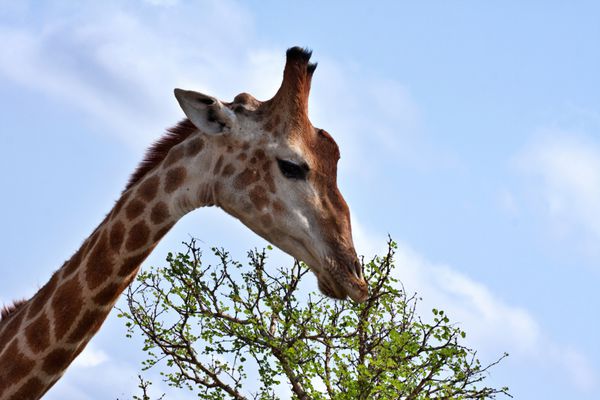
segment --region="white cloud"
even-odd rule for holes
[[[68,13],[61,18],[35,25],[0,26],[0,43],[10,43],[0,53],[0,76],[29,88],[57,97],[89,114],[93,119],[114,129],[119,138],[137,147],[143,146],[181,116],[171,93],[174,86],[191,88],[230,99],[239,91],[249,91],[262,100],[272,96],[280,82],[284,50],[255,45],[252,16],[230,1],[205,1],[195,8],[188,4],[177,7],[160,7],[160,13],[149,17],[133,13],[119,3],[87,4],[84,11]],[[330,130],[343,147],[342,163],[354,172],[369,170],[368,163],[347,162],[362,159],[366,147],[407,159],[410,163],[438,159],[424,143],[420,112],[408,88],[398,82],[374,79],[321,55],[314,55],[320,65],[315,80],[311,109],[312,120]],[[545,337],[539,324],[527,310],[509,304],[483,284],[448,266],[433,264],[401,242],[397,255],[399,277],[409,290],[418,291],[423,297],[425,310],[435,307],[443,308],[468,331],[470,343],[486,348],[492,356],[507,350],[520,356],[539,356],[545,343],[553,349],[552,362],[561,363],[578,387],[591,387],[596,384],[595,373],[584,355],[571,348],[557,345]],[[568,138],[540,142],[524,155],[526,169],[542,180],[549,214],[585,227],[596,235],[600,235],[600,154],[597,146]],[[138,369],[118,364],[117,353],[88,347],[75,362],[75,372],[67,374],[58,391],[50,392],[57,398],[91,398],[82,388],[92,379],[130,381]],[[385,238],[367,233],[356,220],[353,224],[358,253],[369,254],[380,253],[385,244]],[[171,6],[174,0],[148,0],[152,5]],[[506,197],[507,208],[513,207],[513,199]]]
[[[414,251],[406,243],[398,242],[398,248],[396,252],[396,273],[408,292],[417,292],[423,297],[422,312],[428,312],[433,308],[442,308],[448,312],[453,321],[460,323],[469,334],[469,342],[479,348],[483,346],[492,348],[497,351],[507,350],[525,352],[531,351],[541,334],[539,325],[526,310],[507,304],[493,294],[489,288],[483,284],[446,265],[438,265],[430,262]],[[353,231],[358,252],[369,257],[374,254],[382,254],[385,249],[386,239],[377,234],[367,233],[365,228],[357,221],[353,219]]]
[[[92,345],[88,345],[82,352],[74,361],[72,365],[73,368],[84,368],[95,367],[109,360],[109,356],[103,351],[99,349],[94,348]]]
[[[161,5],[155,12],[146,13],[136,12],[119,2],[107,2],[100,6],[88,2],[76,12],[66,7],[60,11],[61,18],[48,18],[48,22],[40,24],[0,26],[0,42],[12,44],[0,54],[0,75],[26,87],[54,96],[90,115],[101,127],[100,131],[112,134],[136,148],[143,148],[166,127],[174,124],[182,115],[172,95],[173,87],[191,88],[228,100],[241,91],[249,92],[261,99],[269,99],[279,87],[284,61],[284,45],[276,48],[257,44],[252,16],[240,5],[230,1],[206,1],[192,4],[182,3],[175,7],[161,7],[171,1],[149,0],[150,4]],[[315,54],[315,60],[319,62],[311,102],[311,118],[319,125],[330,130],[343,149],[342,165],[346,172],[369,174],[373,164],[350,161],[362,158],[366,148],[385,153],[392,159],[417,165],[438,162],[445,158],[425,143],[419,110],[409,90],[399,82],[377,78],[320,54]]]
[[[440,160],[445,158],[429,144],[422,125],[419,107],[406,86],[396,80],[385,80],[355,69],[323,55],[314,55],[319,64],[311,90],[311,120],[317,125],[331,132],[343,151],[340,163],[343,170],[359,176],[367,177],[373,175],[373,170],[377,163],[371,163],[365,160],[365,154],[378,154],[398,164],[419,168],[433,164],[433,159]]]
[[[422,299],[419,312],[426,320],[432,308],[444,309],[452,322],[458,323],[467,333],[466,343],[475,349],[488,360],[492,360],[506,351],[519,360],[532,360],[540,367],[551,365],[563,370],[574,386],[583,391],[591,390],[597,383],[597,374],[587,357],[571,346],[558,343],[546,334],[534,316],[524,308],[510,304],[492,291],[487,285],[476,281],[454,268],[430,262],[410,248],[406,243],[399,242],[395,257],[397,278],[403,283],[405,290],[409,293],[416,292]],[[385,249],[385,237],[367,231],[358,221],[353,220],[353,228],[357,251],[369,257],[375,254],[382,254]]]
[[[0,55],[0,75],[14,82],[59,98],[89,114],[97,121],[108,126],[120,138],[136,147],[147,146],[150,139],[158,136],[164,127],[174,124],[182,116],[172,95],[173,88],[178,86],[192,88],[221,96],[226,99],[234,96],[239,88],[255,89],[260,94],[266,95],[264,88],[272,89],[280,79],[284,53],[277,51],[276,57],[264,49],[253,51],[250,41],[253,36],[252,19],[242,8],[228,1],[205,1],[199,4],[162,8],[150,16],[132,12],[120,3],[108,3],[99,7],[90,2],[78,12],[66,8],[61,19],[53,18],[40,25],[22,25],[0,26],[0,42],[9,44]],[[272,72],[274,59],[278,60],[276,73]],[[227,22],[227,30],[221,28]]]
[[[139,396],[142,392],[138,387],[139,383],[138,376],[140,372],[137,360],[122,360],[118,353],[109,358],[106,352],[95,347],[94,340],[88,346],[67,370],[64,376],[49,391],[43,399],[78,400],[88,400],[110,398],[129,399],[135,394]],[[142,373],[145,380],[153,382],[148,391],[151,398],[158,398],[165,392],[165,398],[176,398],[181,399],[198,397],[190,393],[187,397],[185,391],[168,387],[163,381],[163,377],[156,370],[149,370]]]
[[[581,233],[590,237],[596,243],[600,236],[600,142],[580,135],[558,130],[545,130],[518,156],[517,166],[526,174],[533,179],[534,185],[532,192],[536,195],[537,201],[541,201],[545,215],[550,219],[557,233],[564,235],[572,232]]]
[[[409,292],[416,291],[423,297],[423,313],[433,308],[441,308],[448,312],[452,320],[461,324],[469,335],[468,341],[476,348],[500,353],[504,351],[524,353],[531,352],[540,336],[540,328],[534,318],[524,309],[510,305],[501,300],[485,285],[448,266],[432,264],[416,253],[406,244],[399,243],[397,255],[397,274]]]

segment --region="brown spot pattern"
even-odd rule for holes
[[[160,178],[155,175],[145,180],[141,185],[138,190],[138,194],[144,201],[148,202],[155,198],[158,191],[158,187],[160,183]]]
[[[54,350],[46,356],[43,362],[42,367],[43,371],[50,375],[54,375],[59,373],[63,371],[69,365],[73,358],[73,352],[67,350],[63,348],[58,349]]]
[[[108,285],[93,297],[94,302],[100,305],[104,306],[113,303],[120,294],[120,286],[116,283],[111,283]]]
[[[266,157],[266,156],[265,152],[261,149],[258,149],[254,151],[253,156],[254,157],[258,160],[261,161],[265,159]]]
[[[59,273],[57,270],[52,277],[35,295],[31,301],[28,312],[28,318],[32,318],[39,313],[39,312],[44,306],[48,301],[48,300],[53,293],[57,285]]]
[[[272,163],[271,162],[270,160],[265,160],[262,165],[262,170],[266,173],[270,172]]]
[[[32,377],[25,382],[9,399],[10,400],[36,399],[42,396],[46,388],[43,383],[40,379],[36,377]]]
[[[149,251],[136,256],[131,257],[126,260],[121,267],[119,271],[119,276],[126,276],[130,274],[137,269],[147,256],[149,253]]]
[[[253,204],[256,209],[261,210],[269,204],[269,200],[266,194],[265,188],[260,185],[256,185],[249,193],[249,197]]]
[[[204,145],[204,141],[200,138],[193,138],[186,146],[186,156],[190,157],[194,156],[199,153],[203,149]]]
[[[247,158],[247,154],[245,153],[241,153],[235,158],[240,161],[245,161]]]
[[[25,332],[25,336],[29,347],[34,353],[38,353],[47,348],[50,342],[49,331],[49,321],[46,315],[42,313],[26,328]]]
[[[275,125],[273,119],[270,119],[265,123],[264,128],[265,130],[269,132],[273,133]]]
[[[2,331],[0,335],[0,343],[6,343],[16,335],[20,327],[21,323],[23,319],[24,312],[17,312],[11,315],[8,320],[4,320],[2,327],[3,327]],[[1,363],[0,363],[0,365],[6,365]]]
[[[123,206],[127,201],[129,196],[129,193],[125,193],[116,203],[112,211],[112,215],[117,215],[120,211]]]
[[[59,286],[52,300],[52,306],[54,314],[54,329],[55,337],[58,341],[64,336],[72,325],[82,309],[81,286],[77,280],[77,276],[76,276]]]
[[[153,241],[157,242],[158,241],[170,230],[172,226],[171,225],[167,225],[169,226],[166,226],[157,231],[153,237]]]
[[[89,242],[85,247],[85,251],[86,251],[93,248],[97,242],[101,234],[99,227],[95,229],[95,230],[91,236]]]
[[[224,177],[228,177],[232,175],[235,171],[235,169],[233,165],[231,164],[227,164],[223,169],[221,173],[222,176]]]
[[[127,236],[126,246],[126,250],[133,251],[140,248],[145,245],[148,241],[150,231],[148,227],[144,221],[140,221],[133,226],[129,232]]]
[[[184,148],[180,146],[179,147],[171,149],[168,154],[164,162],[164,167],[168,167],[174,164],[182,158],[184,154]]]
[[[137,272],[137,270],[134,270],[134,273],[131,274],[125,277],[124,276],[123,282],[123,286],[122,284],[123,290],[130,285],[133,280],[135,279]]]
[[[86,278],[87,286],[92,290],[96,288],[108,278],[113,271],[113,252],[109,250],[109,246],[106,232],[103,232],[102,236],[93,249],[87,261],[86,274]]]
[[[259,179],[259,172],[254,169],[250,169],[246,168],[245,170],[236,176],[234,183],[234,188],[239,189],[237,190],[243,189],[252,184],[257,182]]]
[[[159,224],[165,221],[170,215],[168,208],[168,206],[163,201],[159,202],[152,208],[150,218],[153,224]]]
[[[132,199],[127,205],[125,209],[127,218],[131,221],[132,220],[136,218],[140,215],[141,215],[145,208],[145,204],[141,201],[137,199]]]
[[[111,228],[109,239],[111,249],[116,252],[120,250],[122,243],[124,239],[125,231],[125,227],[121,221],[116,221]]]
[[[280,214],[284,212],[285,208],[284,204],[279,200],[275,200],[273,204],[273,209],[276,213]]]
[[[63,273],[65,277],[72,273],[80,266],[84,252],[87,248],[87,243],[85,242],[76,253],[72,256],[70,260],[67,261],[63,267]]]
[[[66,278],[74,272],[77,271],[90,251],[97,242],[102,232],[100,228],[106,221],[107,219],[107,218],[97,227],[89,238],[84,242],[80,248],[63,267],[64,267],[63,271],[62,278]]]
[[[73,331],[69,336],[68,341],[70,343],[75,343],[79,342],[83,340],[91,334],[95,333],[99,329],[107,315],[106,313],[99,310],[87,310],[79,321],[76,327]]]
[[[180,186],[184,181],[187,173],[185,168],[181,167],[177,167],[172,169],[167,172],[164,187],[166,193],[171,193]]]
[[[24,378],[35,365],[35,361],[27,357],[21,352],[18,350],[17,341],[13,341],[12,343],[0,358],[0,365],[3,365],[0,369],[0,397],[14,383]]]

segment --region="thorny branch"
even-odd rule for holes
[[[443,311],[433,310],[433,322],[425,322],[417,314],[418,296],[406,294],[404,287],[393,277],[395,243],[389,238],[387,254],[363,263],[370,286],[370,297],[361,305],[347,301],[335,302],[314,293],[302,295],[301,284],[309,269],[297,261],[290,269],[279,269],[276,273],[266,267],[267,252],[254,250],[248,253],[249,267],[235,261],[222,249],[211,249],[217,262],[214,266],[203,264],[201,251],[193,240],[186,244],[186,252],[167,257],[168,266],[141,273],[135,285],[127,291],[128,310],[120,313],[127,321],[130,336],[137,331],[142,332],[148,357],[143,365],[144,369],[159,368],[166,381],[173,386],[196,391],[202,399],[277,399],[280,380],[287,381],[294,399],[414,399],[493,398],[500,394],[509,395],[507,388],[492,388],[481,385],[492,367],[497,365],[506,355],[483,367],[475,356],[476,352],[462,344],[465,334],[459,327],[450,323]],[[246,371],[253,371],[250,379]],[[146,396],[146,387],[140,386]]]

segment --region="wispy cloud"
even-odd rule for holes
[[[396,254],[397,276],[408,293],[415,292],[422,298],[420,313],[425,319],[431,308],[440,308],[446,311],[452,321],[458,323],[467,333],[467,344],[480,351],[486,360],[491,360],[505,352],[521,361],[532,360],[540,369],[549,365],[563,370],[565,375],[569,377],[573,386],[582,391],[588,391],[597,386],[597,373],[585,355],[570,345],[561,344],[545,333],[543,328],[533,315],[525,308],[509,303],[483,283],[475,280],[453,267],[446,265],[434,263],[416,252],[407,243],[399,242]],[[353,227],[357,248],[367,256],[383,253],[386,238],[374,232],[368,232],[359,221],[353,220]]]
[[[50,399],[70,399],[87,400],[109,398],[129,399],[135,394],[140,395],[138,376],[140,372],[139,366],[131,360],[123,359],[119,352],[112,349],[113,357],[109,356],[112,350],[99,348],[94,339],[73,363],[66,373],[48,393],[44,398]],[[168,387],[163,381],[157,370],[151,370],[142,373],[145,379],[153,382],[149,389],[150,398],[159,398],[164,392],[168,398],[195,398],[192,394],[186,396],[184,391]]]
[[[145,12],[134,10],[119,2],[108,2],[100,6],[88,2],[76,12],[72,8],[40,7],[40,14],[60,14],[59,18],[42,18],[40,24],[6,24],[0,27],[0,41],[11,44],[0,55],[0,76],[27,87],[59,98],[89,115],[108,132],[138,148],[145,146],[167,126],[171,125],[182,116],[171,93],[174,87],[193,88],[228,100],[241,91],[250,92],[260,99],[269,99],[279,86],[284,61],[283,51],[289,43],[276,48],[258,44],[252,17],[241,5],[228,1],[203,1],[194,5],[182,3],[173,8],[170,1],[149,1],[153,6]],[[397,161],[423,165],[439,157],[425,139],[419,109],[409,90],[399,82],[377,78],[342,64],[321,54],[314,57],[320,64],[315,80],[323,83],[313,85],[311,116],[316,123],[330,130],[344,148],[343,165],[354,173],[367,171],[372,167],[367,163],[349,163],[345,161],[359,159],[368,147]]]
[[[270,98],[280,83],[284,46],[297,44],[260,44],[256,37],[253,18],[242,6],[230,1],[208,1],[189,3],[166,0],[146,0],[149,10],[134,10],[122,2],[84,3],[82,7],[37,6],[38,24],[20,18],[0,26],[0,43],[6,44],[0,54],[0,77],[63,100],[72,107],[78,108],[126,143],[141,149],[182,115],[172,97],[172,89],[178,86],[203,91],[229,100],[240,91],[247,91],[262,99]],[[346,171],[368,173],[371,163],[363,158],[365,151],[414,164],[440,162],[439,152],[427,142],[419,106],[408,87],[396,81],[378,79],[323,55],[314,54],[320,64],[313,88],[311,116],[315,122],[332,131],[344,151],[342,163]],[[488,349],[492,356],[507,350],[523,357],[541,357],[543,345],[551,349],[551,361],[564,367],[575,384],[583,388],[596,387],[596,375],[585,356],[573,348],[557,344],[545,336],[539,323],[525,308],[510,304],[486,285],[476,281],[452,267],[432,263],[402,243],[398,251],[399,277],[409,290],[416,290],[424,297],[423,308],[441,307],[447,310],[453,319],[463,324],[472,344]],[[596,141],[559,134],[535,142],[522,155],[522,168],[535,179],[543,194],[548,215],[558,221],[582,228],[596,239],[600,236],[600,147]],[[88,389],[112,380],[134,389],[137,366],[130,366],[119,359],[118,350],[89,348],[77,361],[78,367],[48,395],[57,398],[91,398]],[[354,222],[358,252],[372,254],[380,250],[386,238],[368,233]],[[26,3],[1,1],[0,15],[28,13]],[[515,201],[509,193],[504,200],[508,209],[515,207]]]
[[[241,8],[228,1],[203,1],[194,10],[191,5],[164,8],[144,14],[139,10],[131,11],[122,3],[109,3],[99,6],[89,3],[77,11],[67,8],[60,18],[51,18],[40,24],[6,24],[0,27],[0,41],[9,44],[0,55],[0,77],[59,98],[87,113],[125,141],[136,146],[144,146],[166,126],[175,123],[181,116],[172,95],[172,89],[177,86],[193,88],[232,97],[240,87],[258,90],[262,95],[265,87],[271,88],[270,79],[266,85],[264,76],[279,79],[281,73],[258,76],[256,72],[264,72],[269,66],[256,68],[256,63],[269,63],[273,60],[265,50],[254,52],[249,42],[253,36],[252,20]],[[52,14],[58,11],[42,8],[37,12]],[[221,29],[226,22],[228,30]]]
[[[394,80],[371,76],[366,71],[359,71],[336,60],[322,55],[316,55],[319,65],[315,83],[311,91],[311,118],[315,123],[331,132],[345,150],[340,163],[353,174],[368,175],[372,173],[373,167],[365,158],[365,154],[378,154],[398,165],[407,165],[414,168],[430,167],[434,159],[441,159],[439,150],[427,142],[427,135],[423,126],[419,107],[410,90],[400,82]]]
[[[517,166],[531,180],[533,188],[530,192],[541,205],[545,216],[550,220],[555,231],[561,236],[573,234],[586,238],[595,243],[600,239],[600,141],[584,135],[563,130],[547,129],[540,132],[537,136],[521,153],[517,158]]]
[[[95,367],[99,365],[104,363],[110,359],[107,353],[102,350],[98,349],[91,345],[88,345],[82,352],[74,361],[71,368],[84,368]]]

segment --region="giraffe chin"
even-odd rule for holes
[[[321,293],[328,297],[335,299],[341,300],[345,300],[347,298],[347,294],[344,291],[340,290],[338,290],[342,288],[340,287],[337,291],[333,289],[333,288],[328,282],[323,279],[318,279],[318,286]]]
[[[273,243],[297,259],[303,261],[317,277],[319,290],[326,296],[338,300],[344,300],[349,297],[354,301],[358,303],[364,302],[369,296],[368,285],[362,274],[361,266],[359,262],[355,257],[351,257],[349,262],[350,268],[336,268],[336,265],[347,265],[348,258],[343,258],[344,262],[332,257],[319,258],[304,241],[293,237],[288,237],[289,242],[285,241],[278,243]],[[316,265],[321,266],[326,265],[335,270],[346,271],[343,277],[334,277],[325,267],[315,268]],[[291,242],[294,246],[286,246]],[[321,262],[317,261],[321,258]]]
[[[350,297],[355,303],[362,303],[367,299],[369,294],[367,285],[365,281],[354,282],[344,285],[334,280],[335,279],[326,278],[321,274],[318,278],[318,286],[321,293],[328,297],[339,300],[344,300]]]

